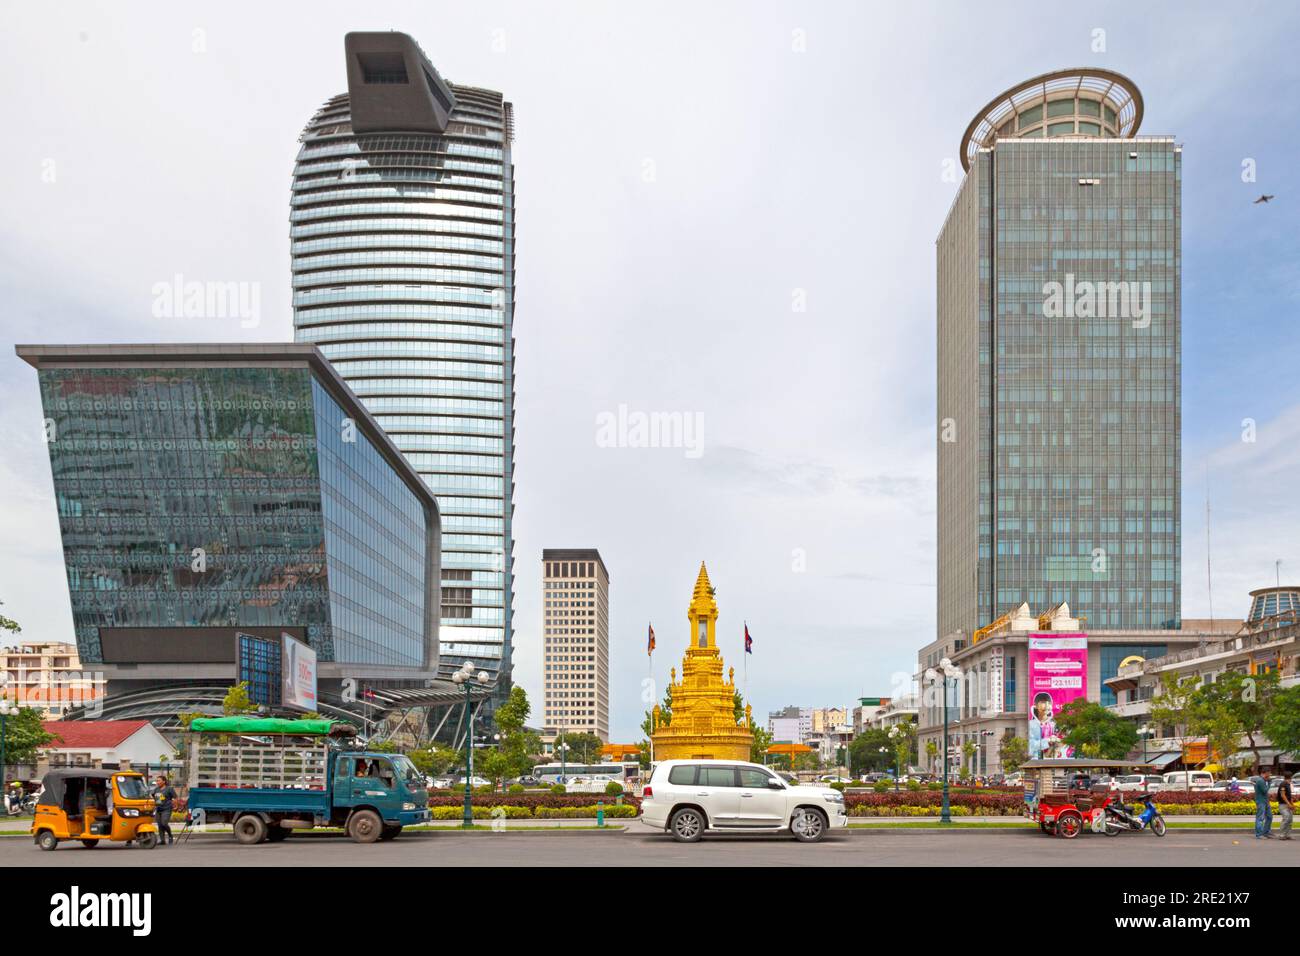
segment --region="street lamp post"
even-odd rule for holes
[[[565,785],[567,790],[567,753],[571,748],[567,741],[561,738],[561,742],[556,745],[556,750],[560,752],[561,760],[561,769],[560,782]]]
[[[941,824],[951,824],[951,818],[949,794],[949,716],[948,693],[949,680],[958,677],[960,672],[946,656],[940,662],[938,669],[930,668],[925,673],[927,681],[933,686],[939,683],[942,687],[943,703],[943,769],[941,813],[940,820]]]
[[[1138,729],[1137,733],[1142,738],[1143,754],[1143,763],[1145,764],[1148,758],[1147,743],[1148,738],[1154,735],[1154,729],[1148,725],[1144,725]]]
[[[903,733],[899,725],[895,724],[890,729],[888,733],[889,738],[895,742],[895,791],[899,792],[899,780],[901,776],[901,765],[898,754],[898,739]]]
[[[463,810],[462,828],[473,828],[472,799],[471,795],[473,756],[473,728],[471,719],[470,704],[472,685],[476,682],[481,685],[486,685],[489,681],[489,676],[484,670],[475,675],[471,662],[467,661],[451,676],[454,683],[464,685],[466,695],[464,709],[464,714],[466,749],[466,769]]]

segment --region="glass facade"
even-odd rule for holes
[[[1114,690],[1104,683],[1118,674],[1121,662],[1135,656],[1147,660],[1165,656],[1168,652],[1168,646],[1164,644],[1143,644],[1117,645],[1103,644],[1100,648],[1100,667],[1099,684],[1101,705],[1112,706],[1119,702]]]
[[[493,675],[510,673],[513,555],[512,517],[514,397],[514,209],[511,106],[497,92],[451,85],[456,100],[443,133],[353,133],[348,94],[331,98],[305,127],[295,169],[290,218],[296,339],[318,345],[437,496],[442,520],[441,642],[448,670],[467,659]]]
[[[429,542],[438,540],[436,528],[428,529],[422,503],[303,363],[298,367],[240,366],[141,367],[39,367],[39,379],[79,654],[87,664],[104,661],[101,634],[106,629],[300,627],[322,662],[424,666],[425,609],[437,596],[425,569]]]
[[[1005,139],[978,153],[938,242],[939,400],[941,435],[939,446],[939,633],[982,627],[1025,601],[1036,612],[1066,601],[1087,630],[1176,628],[1180,617],[1180,320],[1181,150],[1171,139],[1039,139]]]

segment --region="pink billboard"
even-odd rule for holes
[[[1073,750],[1062,742],[1055,727],[1055,717],[1065,705],[1087,693],[1087,637],[1083,634],[1051,634],[1030,634],[1028,650],[1028,693],[1029,715],[1028,752],[1030,759],[1053,759],[1073,756]]]

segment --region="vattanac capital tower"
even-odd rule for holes
[[[290,228],[296,340],[316,343],[435,494],[442,520],[440,666],[445,676],[468,660],[497,679],[497,702],[509,691],[512,650],[515,248],[512,107],[499,92],[445,81],[415,40],[399,32],[366,32],[345,36],[347,91],[325,101],[303,130],[292,183]],[[364,550],[373,528],[355,528],[355,546]]]

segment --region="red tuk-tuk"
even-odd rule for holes
[[[1151,769],[1151,765],[1140,762],[1071,758],[1029,761],[1021,766],[1024,788],[1025,814],[1039,824],[1041,830],[1046,833],[1072,839],[1086,828],[1098,832],[1108,832],[1105,823],[1105,807],[1120,796],[1106,784],[1093,782],[1103,774],[1112,776],[1124,772],[1142,772]]]

